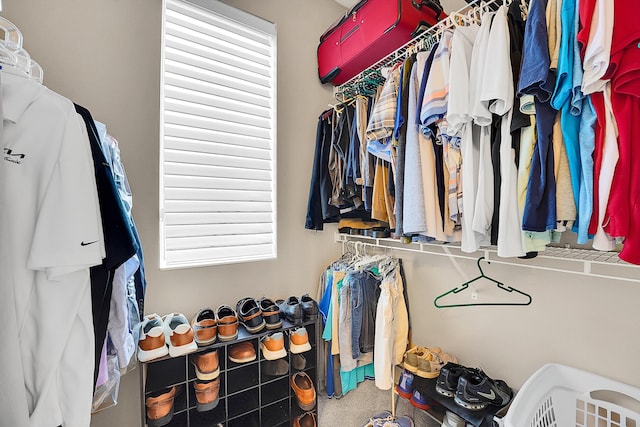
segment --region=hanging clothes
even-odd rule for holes
[[[407,346],[409,325],[404,289],[404,281],[401,269],[401,261],[395,258],[386,256],[366,256],[346,252],[342,257],[328,266],[322,280],[323,291],[320,301],[320,309],[327,317],[322,337],[326,342],[330,342],[324,358],[327,362],[326,377],[327,392],[329,396],[338,396],[349,392],[365,379],[374,379],[380,374],[380,383],[376,382],[379,387],[387,390],[390,386],[393,366],[400,362]],[[339,372],[339,391],[335,374]]]
[[[92,291],[89,268],[101,264],[105,251],[91,150],[84,126],[70,101],[31,80],[5,72],[3,67],[1,79],[4,160],[2,169],[0,211],[3,240],[0,246],[1,279],[3,324],[0,335],[3,346],[0,374],[3,384],[0,401],[3,423],[14,426],[43,425],[89,426],[93,386],[95,359],[86,355],[87,347],[93,352],[94,338],[91,301]]]
[[[629,219],[634,215],[640,190],[636,188],[632,165],[637,156],[630,142],[634,134],[632,117],[638,95],[632,84],[640,54],[636,55],[640,29],[629,23],[636,4],[621,8],[602,0],[531,0],[527,9],[520,1],[490,9],[480,8],[436,29],[437,37],[423,36],[406,53],[427,42],[429,53],[423,51],[399,61],[390,58],[386,82],[378,87],[379,99],[366,98],[372,113],[367,128],[367,150],[377,157],[373,180],[371,207],[374,217],[395,226],[396,237],[409,237],[415,241],[461,242],[462,251],[472,252],[488,245],[496,245],[499,257],[533,257],[551,243],[557,243],[565,230],[575,231],[579,244],[592,239],[594,249],[611,251],[617,242],[628,243],[622,254],[635,253],[636,227]],[[369,79],[359,89],[373,94]]]

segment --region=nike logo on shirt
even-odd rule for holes
[[[81,242],[81,246],[85,246],[90,245],[97,242],[97,239],[96,241],[88,242],[81,241],[83,242]]]

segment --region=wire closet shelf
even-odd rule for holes
[[[390,67],[406,59],[412,54],[423,50],[427,50],[434,45],[443,31],[452,28],[456,25],[455,20],[465,15],[476,13],[479,9],[492,8],[505,4],[509,4],[511,0],[474,0],[459,10],[451,13],[447,17],[431,27],[421,32],[405,44],[367,68],[346,82],[334,88],[335,97],[338,101],[343,102],[347,99],[353,97],[359,93],[359,86],[362,82],[372,79],[379,82],[384,81],[382,74],[382,69]]]
[[[476,260],[480,257],[484,257],[487,262],[504,265],[523,267],[556,272],[576,274],[605,279],[611,279],[634,283],[640,283],[640,266],[628,263],[620,259],[617,252],[605,252],[587,249],[551,246],[541,252],[534,258],[529,259],[511,258],[504,258],[497,256],[497,248],[493,246],[486,247],[472,253],[463,252],[458,243],[418,242],[405,243],[400,240],[392,238],[377,238],[360,235],[352,235],[336,232],[334,241],[342,244],[343,254],[351,243],[375,250],[416,252],[430,255],[451,257],[461,259]]]

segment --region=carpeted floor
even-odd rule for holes
[[[377,389],[373,380],[367,380],[358,385],[356,389],[349,392],[344,396],[338,399],[333,398],[329,399],[322,393],[318,393],[318,417],[319,427],[362,427],[367,423],[370,417],[383,411],[391,411],[391,390],[384,391]],[[417,427],[435,427],[439,425],[421,410],[413,407],[407,400],[396,396],[396,416],[407,415],[411,417]]]

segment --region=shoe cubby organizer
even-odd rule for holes
[[[296,327],[285,319],[281,328],[274,330],[265,330],[256,334],[250,334],[240,325],[237,339],[223,342],[219,341],[207,346],[198,348],[195,352],[174,358],[167,356],[141,364],[141,381],[142,399],[141,408],[142,426],[148,426],[145,402],[147,397],[165,389],[175,386],[177,390],[175,395],[171,420],[166,426],[171,427],[215,427],[221,425],[225,427],[269,427],[290,426],[295,418],[306,412],[298,406],[295,394],[290,385],[290,379],[293,374],[300,371],[293,367],[288,332]],[[217,348],[220,368],[220,382],[219,401],[216,407],[206,412],[197,411],[195,393],[193,384],[197,379],[194,365],[190,362],[194,356]],[[260,339],[266,335],[277,331],[283,331],[285,336],[286,360],[289,366],[288,371],[277,376],[267,375],[264,368],[266,361],[260,349]],[[307,331],[311,349],[301,354],[307,360],[302,371],[307,373],[312,380],[317,393],[318,376],[317,363],[318,359],[319,325],[315,320],[302,323]],[[228,358],[230,346],[247,340],[253,345],[256,352],[256,360],[244,363],[235,363]],[[314,410],[317,416],[317,398]]]

